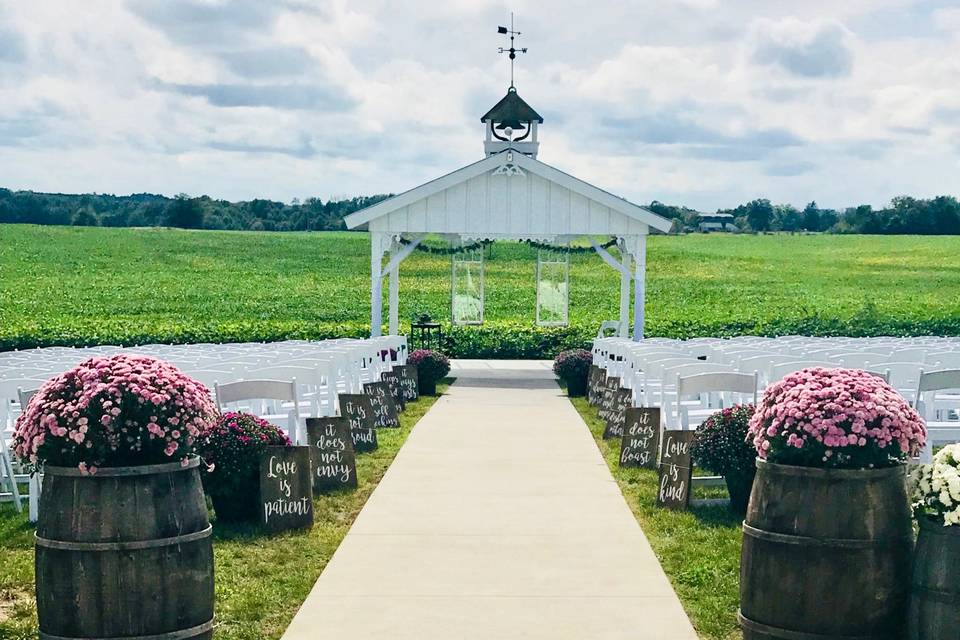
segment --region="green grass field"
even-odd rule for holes
[[[369,329],[369,248],[365,233],[276,233],[50,227],[0,224],[0,349],[62,344],[264,340],[292,337],[363,336]],[[953,237],[792,235],[736,236],[715,235],[652,236],[648,253],[647,334],[671,336],[758,334],[960,334],[960,239]],[[486,267],[486,325],[457,332],[450,350],[456,355],[548,356],[554,347],[585,343],[602,320],[617,316],[619,284],[617,274],[594,255],[574,255],[571,270],[570,328],[552,331],[535,329],[535,249],[516,243],[494,243]],[[450,258],[416,252],[401,269],[401,320],[404,325],[415,311],[427,311],[438,319],[449,319]]]

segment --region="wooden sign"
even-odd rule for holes
[[[314,518],[311,485],[310,447],[302,446],[289,447],[283,446],[269,446],[260,456],[259,471],[260,523],[270,532],[309,527],[313,525]]]
[[[664,432],[662,442],[658,472],[659,477],[657,503],[661,506],[673,509],[686,509],[689,503],[689,494],[692,478],[691,446],[695,432],[691,430],[674,430]]]
[[[378,428],[399,428],[400,424],[396,405],[390,392],[386,382],[364,383],[364,393],[370,398],[372,405],[374,420],[374,426]]]
[[[633,401],[631,389],[618,388],[614,391],[613,404],[610,409],[606,422],[603,438],[622,437],[625,423],[625,413],[627,409],[631,407]]]
[[[365,394],[340,394],[338,398],[339,403],[340,415],[348,420],[350,429],[355,430],[365,430],[372,429],[376,426],[373,406],[371,398]]]
[[[619,461],[620,467],[641,467],[651,469],[657,469],[659,448],[661,417],[659,407],[631,407],[626,410],[624,426],[621,441],[621,449]]]
[[[401,388],[405,401],[410,402],[417,400],[419,395],[418,386],[418,371],[416,365],[403,365],[395,366],[393,370],[399,373]]]
[[[376,450],[378,446],[377,432],[375,428],[369,428],[365,429],[350,429],[349,432],[351,436],[355,453],[364,453]]]
[[[325,418],[307,418],[306,423],[311,456],[313,488],[314,494],[321,494],[333,489],[357,487],[356,464],[353,440],[348,420],[342,417],[327,417]]]
[[[588,375],[587,388],[587,398],[588,402],[591,406],[596,405],[597,402],[598,392],[600,388],[599,382],[599,378],[602,370],[596,364],[591,364]]]
[[[609,419],[614,406],[614,394],[619,388],[619,377],[609,377],[605,379],[603,390],[598,403],[598,417],[606,423]]]
[[[592,388],[592,399],[591,404],[595,406],[599,405],[606,385],[607,375],[606,370],[596,365],[591,365],[594,377],[592,385],[588,385],[588,395]]]
[[[400,378],[398,373],[394,371],[389,371],[381,373],[381,380],[387,384],[390,393],[399,412],[405,411],[405,399],[402,392],[400,384]]]

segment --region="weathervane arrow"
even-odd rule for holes
[[[498,26],[498,34],[506,35],[509,34],[510,40],[510,48],[499,47],[499,53],[507,53],[510,60],[510,87],[514,89],[514,63],[517,53],[527,53],[527,48],[516,49],[514,45],[515,37],[521,35],[521,32],[514,30],[514,15],[511,11],[510,29],[504,26]]]

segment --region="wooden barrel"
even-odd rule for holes
[[[894,640],[902,637],[908,603],[912,542],[912,526],[903,465],[875,470],[844,470],[811,468],[773,464],[758,459],[757,470],[745,521],[741,561],[739,618],[745,640]]]
[[[95,475],[81,475],[77,468],[46,467],[36,537],[36,597],[41,640],[132,638],[155,640],[205,639],[212,637],[214,592],[212,536],[198,470],[199,459],[193,458],[185,468],[179,463],[98,469]]]
[[[956,640],[960,635],[960,526],[945,526],[924,518],[920,520],[920,528],[914,559],[910,609],[908,619],[909,639],[914,640]]]

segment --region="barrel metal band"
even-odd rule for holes
[[[912,539],[907,537],[901,538],[893,538],[878,540],[819,538],[771,532],[755,528],[744,522],[743,527],[744,534],[756,539],[786,544],[809,546],[847,548],[853,549],[880,548],[902,544],[912,544]]]
[[[913,593],[922,595],[929,599],[941,602],[955,603],[960,607],[960,592],[956,591],[951,591],[918,585],[913,585],[912,588]]]
[[[210,620],[199,625],[189,628],[159,634],[102,638],[83,637],[85,638],[62,636],[46,633],[41,630],[39,633],[40,640],[184,640],[212,630],[214,625],[214,620],[212,617]]]
[[[52,475],[90,478],[113,477],[126,477],[178,472],[196,468],[200,463],[199,457],[193,456],[181,462],[162,463],[149,465],[118,467],[106,467],[100,468],[93,474],[82,472],[78,467],[65,467],[45,465],[42,473]]]
[[[93,552],[100,551],[124,551],[137,550],[183,544],[210,537],[212,533],[212,525],[208,525],[204,530],[172,537],[148,540],[117,542],[87,542],[63,541],[44,538],[35,533],[37,546],[60,550]]]
[[[881,636],[873,635],[860,635],[854,636],[830,634],[827,635],[793,630],[766,625],[752,620],[744,616],[738,608],[737,615],[738,621],[742,629],[765,635],[783,640],[877,640]]]

